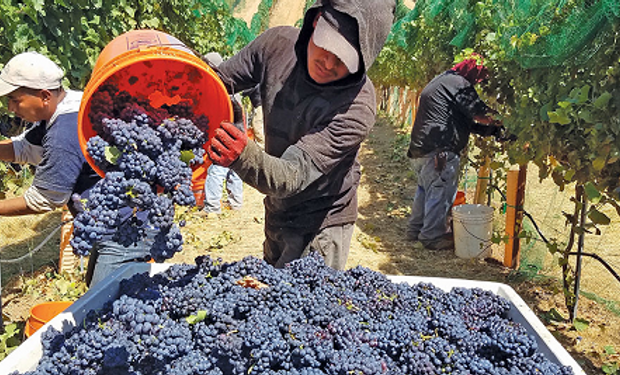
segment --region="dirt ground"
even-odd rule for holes
[[[385,274],[456,278],[502,282],[514,288],[588,374],[602,374],[601,365],[604,360],[616,358],[603,355],[607,346],[620,352],[620,316],[604,306],[603,302],[584,297],[580,299],[578,317],[589,323],[586,329],[578,331],[567,321],[554,316],[557,311],[564,317],[568,317],[558,279],[560,274],[549,259],[544,260],[545,268],[540,271],[540,277],[532,279],[501,265],[503,246],[493,246],[493,256],[487,260],[460,259],[450,252],[437,252],[414,249],[412,244],[404,240],[404,230],[414,189],[414,178],[404,153],[408,129],[397,127],[385,120],[380,120],[363,145],[360,156],[363,172],[359,195],[359,217],[356,225],[347,267],[361,265]],[[229,261],[235,261],[249,255],[262,257],[264,211],[261,193],[247,186],[244,190],[244,205],[240,211],[224,211],[223,215],[206,218],[199,217],[194,210],[179,210],[178,218],[187,221],[183,231],[185,242],[184,250],[168,262],[177,263],[192,263],[196,256],[207,254]],[[61,219],[57,212],[38,217],[27,217],[19,219],[0,218],[0,249],[1,259],[23,253],[22,248],[32,249]],[[537,218],[544,218],[544,231],[562,228],[562,212],[568,198],[545,183],[538,183],[535,172],[528,174],[526,207]],[[24,321],[28,316],[28,308],[43,300],[21,292],[23,277],[18,276],[3,287],[2,294],[3,313],[13,321]],[[620,301],[620,287],[596,268],[584,268],[584,285],[591,289],[602,283],[596,293],[608,300]],[[10,272],[25,275],[58,258],[58,241],[54,240],[36,255]],[[303,8],[301,0],[277,0],[272,23],[292,24],[300,18]],[[591,246],[615,256],[620,245],[614,240],[620,232],[616,223],[616,232],[611,231],[604,237],[606,242],[595,238]],[[244,0],[245,18],[248,23],[259,0]],[[468,187],[468,200],[473,193],[472,186]],[[2,264],[2,272],[7,272],[7,265]],[[501,221],[502,217],[496,214],[495,221]],[[557,207],[549,205],[558,199]]]

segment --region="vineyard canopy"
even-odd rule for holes
[[[556,66],[571,61],[582,63],[588,60],[601,47],[605,35],[612,31],[612,26],[620,17],[620,2],[616,0],[487,0],[482,3],[492,6],[491,23],[485,27],[496,31],[500,44],[508,57],[516,61],[523,68],[547,67]],[[391,37],[400,47],[406,49],[415,34],[408,26],[414,21],[423,19],[427,26],[435,26],[439,24],[451,25],[453,35],[449,43],[457,49],[462,49],[472,44],[479,26],[475,7],[480,3],[467,0],[418,0],[414,9],[395,24]]]

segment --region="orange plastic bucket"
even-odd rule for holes
[[[92,97],[99,87],[107,83],[113,83],[121,90],[127,91],[130,95],[148,99],[153,107],[157,108],[164,104],[175,104],[181,101],[187,101],[197,115],[205,115],[209,120],[209,139],[211,139],[216,129],[223,120],[232,121],[233,115],[232,106],[226,88],[215,72],[180,41],[165,33],[154,30],[134,30],[121,35],[112,40],[100,53],[89,81],[84,91],[78,118],[78,135],[82,151],[88,162],[99,175],[103,177],[104,173],[93,161],[86,149],[88,140],[96,135],[88,115],[90,110]],[[210,161],[205,154],[205,163],[194,167],[193,179],[194,188],[202,188]],[[208,142],[203,146],[206,150]]]
[[[457,193],[454,201],[453,206],[456,206],[461,205],[466,203],[466,199],[465,192],[463,191],[457,191]]]
[[[49,321],[62,312],[74,302],[69,301],[55,301],[51,302],[46,302],[33,306],[30,310],[30,315],[26,323],[25,332],[26,337],[29,337],[40,328]]]

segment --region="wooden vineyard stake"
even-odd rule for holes
[[[525,189],[527,166],[519,166],[519,169],[512,169],[508,171],[507,176],[506,209],[506,216],[505,231],[508,239],[505,245],[504,265],[514,269],[518,268],[520,259],[520,241],[518,236],[521,231],[523,216],[523,207],[525,195]]]
[[[486,196],[486,192],[489,180],[490,172],[490,163],[491,161],[489,157],[487,156],[484,161],[484,164],[480,168],[478,172],[477,184],[476,187],[475,194],[473,202],[475,204],[486,204],[485,200]]]

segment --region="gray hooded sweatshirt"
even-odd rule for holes
[[[238,92],[259,85],[263,106],[265,130],[265,152],[250,141],[240,156],[230,167],[247,183],[265,194],[266,231],[294,231],[299,234],[313,234],[326,227],[356,222],[357,214],[357,190],[361,174],[357,156],[362,142],[366,138],[375,122],[376,108],[374,87],[366,74],[382,48],[393,23],[394,0],[319,0],[305,13],[302,29],[286,26],[272,28],[264,32],[237,54],[219,66],[220,75],[231,92]],[[322,5],[330,2],[333,8],[354,18],[358,22],[361,64],[358,72],[333,83],[322,85],[316,84],[307,73],[307,46],[313,31],[313,21]]]

